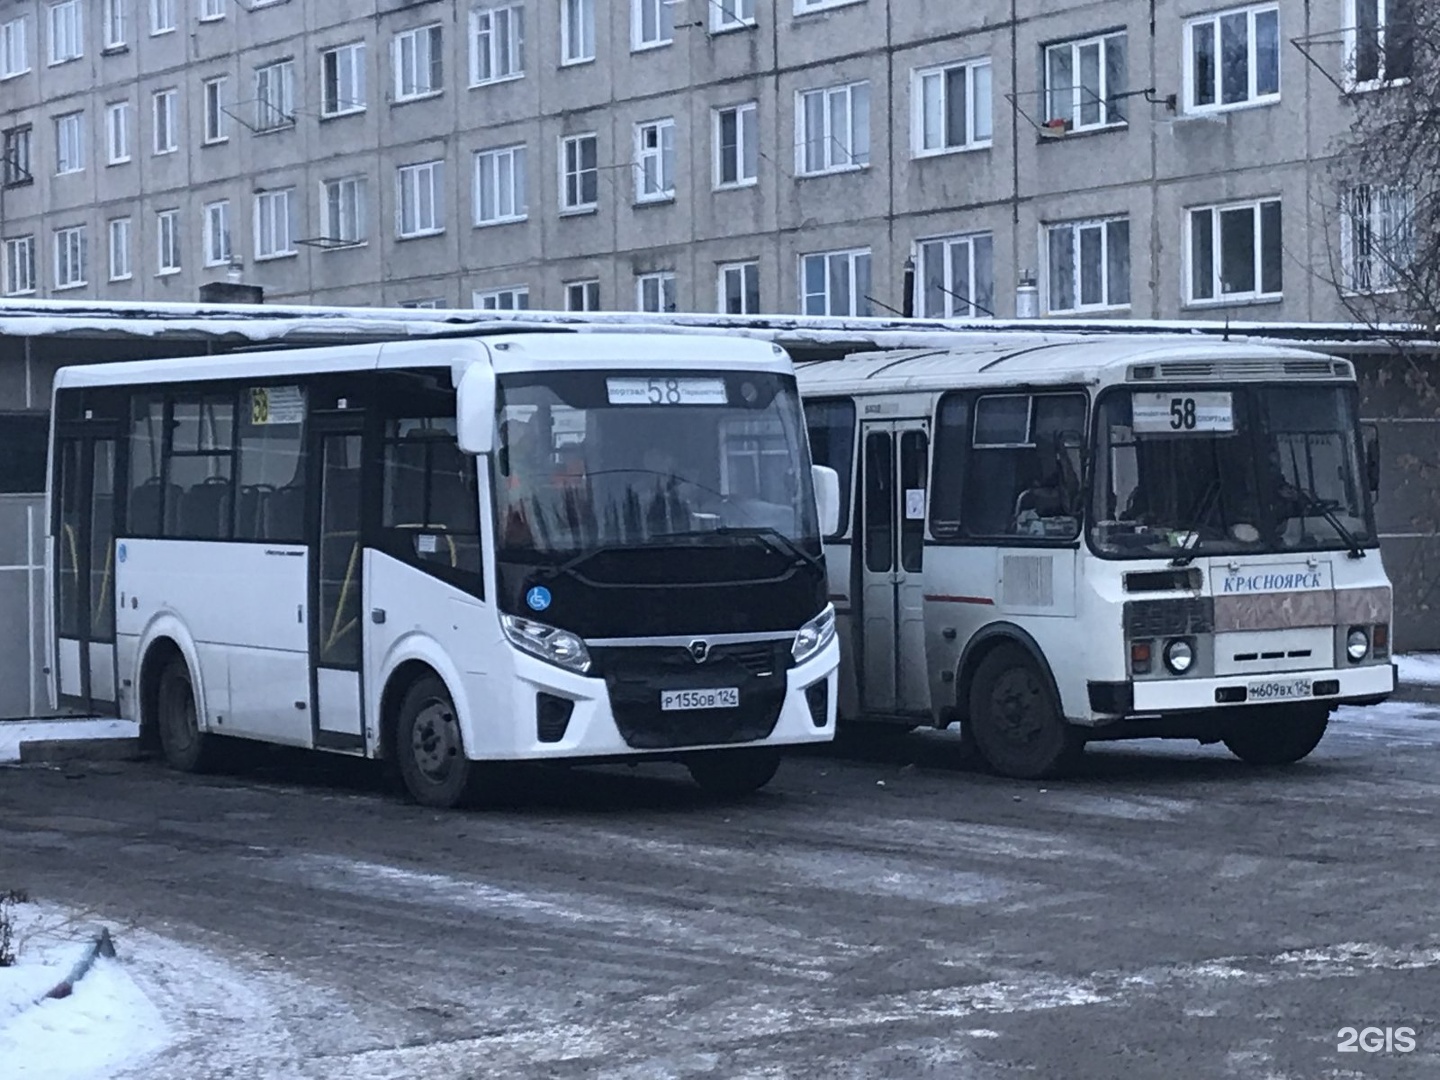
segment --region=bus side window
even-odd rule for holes
[[[968,395],[951,393],[942,398],[937,411],[935,439],[934,467],[929,495],[932,535],[939,540],[955,539],[962,535],[961,508],[967,457],[970,451],[970,419],[971,399]]]
[[[129,454],[130,490],[126,532],[132,536],[162,536],[163,488],[163,450],[164,400],[160,394],[136,394],[132,405],[129,436]]]
[[[478,594],[482,566],[479,531],[479,505],[474,458],[462,452],[455,439],[453,419],[423,418],[388,421],[384,445],[382,526],[390,553]]]
[[[804,411],[813,463],[834,469],[840,477],[840,532],[836,535],[843,536],[849,531],[849,512],[854,473],[856,412],[854,402],[847,400],[821,400],[804,402]]]
[[[239,399],[236,539],[298,544],[304,540],[304,526],[306,459],[306,388],[289,385],[242,388]]]
[[[1084,434],[1086,396],[1072,391],[1044,394],[986,394],[976,402],[973,440],[969,452],[960,518],[961,534],[971,537],[1023,536],[1052,540],[1072,540],[1078,533],[1078,507],[1074,505],[1077,486],[1067,478],[1066,442]]]

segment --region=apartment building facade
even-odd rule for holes
[[[1338,195],[1328,159],[1352,118],[1347,92],[1403,80],[1408,56],[1397,46],[1402,0],[665,0],[0,0],[0,230],[3,295],[106,300],[193,300],[202,282],[240,279],[264,287],[268,299],[331,304],[818,314],[1023,315],[1033,280],[1039,314],[1146,318],[1345,319],[1336,288],[1384,289],[1386,261],[1405,244],[1403,198],[1380,184]]]

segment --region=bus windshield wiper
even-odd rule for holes
[[[687,539],[712,536],[723,536],[746,537],[758,539],[786,557],[823,570],[824,564],[821,558],[811,554],[789,537],[779,530],[769,526],[719,526],[712,529],[691,531],[666,535],[662,540],[675,539]]]
[[[1200,542],[1199,529],[1208,516],[1213,502],[1220,493],[1221,482],[1218,475],[1206,489],[1188,526],[1184,531],[1193,538],[1180,553],[1173,557],[1170,563],[1171,567],[1184,567],[1189,565],[1197,555]]]
[[[1341,504],[1338,500],[1323,500],[1314,492],[1297,484],[1291,483],[1302,504],[1302,516],[1319,515],[1331,525],[1345,544],[1350,558],[1355,559],[1365,558],[1366,553],[1354,535],[1343,523],[1335,511]]]

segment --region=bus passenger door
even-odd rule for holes
[[[362,463],[363,431],[360,417],[315,417],[312,422],[310,458],[319,496],[312,513],[310,584],[310,645],[314,746],[321,748],[362,751],[365,747],[361,676],[363,651],[363,606]]]
[[[56,685],[60,704],[92,714],[114,714],[118,708],[115,643],[115,545],[117,437],[111,426],[80,422],[62,427],[57,440],[55,545]]]

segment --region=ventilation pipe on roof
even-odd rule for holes
[[[903,275],[902,314],[904,318],[913,318],[915,314],[915,263],[913,257],[908,257],[905,262]]]
[[[1016,293],[1016,305],[1015,314],[1018,319],[1034,319],[1039,317],[1039,298],[1038,289],[1033,271],[1027,269],[1022,271]]]

